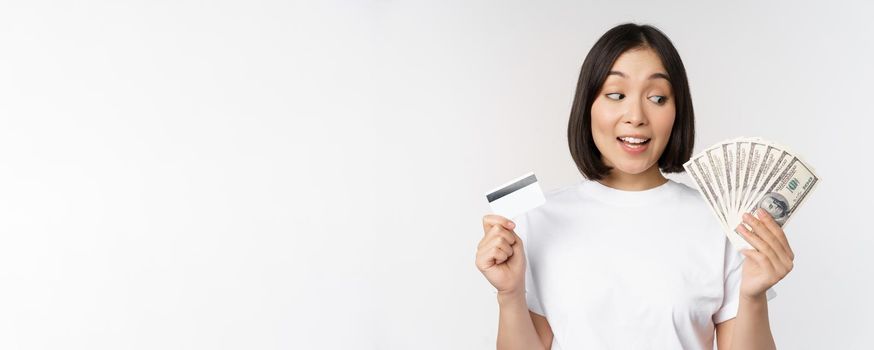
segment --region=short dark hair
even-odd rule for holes
[[[639,48],[652,48],[659,57],[668,74],[670,83],[675,97],[675,118],[670,138],[658,161],[658,166],[664,172],[669,173],[684,172],[683,164],[690,158],[694,144],[694,112],[685,69],[678,52],[665,34],[653,26],[625,23],[610,29],[595,43],[587,55],[582,65],[568,125],[568,141],[571,155],[581,173],[590,180],[599,180],[606,176],[612,169],[604,163],[594,141],[591,129],[591,108],[615,61],[624,52]]]

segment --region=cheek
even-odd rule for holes
[[[666,108],[666,109],[659,111],[655,113],[654,118],[651,118],[653,126],[653,131],[662,136],[662,139],[666,142],[670,135],[675,121],[675,108]]]
[[[606,103],[602,103],[600,98],[593,102],[591,111],[592,125],[593,138],[597,140],[607,138],[609,138],[612,133],[613,127],[615,123],[613,116],[617,114],[609,108]]]

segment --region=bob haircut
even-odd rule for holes
[[[627,23],[616,26],[605,33],[594,45],[587,55],[582,65],[568,125],[568,141],[571,155],[579,170],[589,180],[599,180],[608,175],[612,168],[603,163],[601,152],[597,148],[593,138],[591,126],[591,108],[601,89],[616,59],[624,52],[641,48],[650,48],[660,57],[662,65],[666,68],[674,97],[676,115],[669,140],[658,161],[659,168],[666,173],[684,172],[682,164],[689,160],[694,146],[694,112],[685,69],[678,52],[665,34],[656,28],[649,25],[639,25],[632,23]]]

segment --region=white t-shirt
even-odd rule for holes
[[[554,334],[552,349],[713,349],[715,325],[735,317],[738,306],[743,256],[732,247],[716,219],[695,189],[671,180],[655,188],[642,191],[624,191],[611,188],[594,181],[584,180],[577,184],[547,192],[545,204],[515,219],[517,233],[524,241],[528,267],[526,274],[527,303],[530,310],[546,317]]]

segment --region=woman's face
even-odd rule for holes
[[[592,132],[595,143],[602,155],[605,164],[627,174],[640,174],[656,164],[668,142],[675,118],[675,106],[673,93],[664,68],[658,55],[650,48],[628,50],[618,57],[592,106]]]

